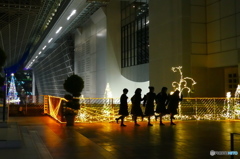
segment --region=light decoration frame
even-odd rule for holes
[[[58,118],[57,116],[58,116],[61,104],[63,100],[68,101],[64,98],[61,98],[52,96],[48,96],[49,98],[48,97],[49,103],[49,112],[50,116],[51,116],[58,121],[61,122]],[[58,103],[57,103],[54,108],[51,98],[55,98],[59,99]]]
[[[235,118],[237,115],[239,118],[240,114],[240,85],[239,83],[235,92],[234,102],[233,111],[233,117]]]
[[[223,111],[224,107],[224,102],[228,107],[227,102],[227,97],[212,97],[208,98],[204,97],[185,97],[181,103],[182,107],[188,109],[183,109],[182,116],[175,116],[176,119],[187,120],[227,120],[240,119],[236,116],[231,116],[230,111],[228,116],[224,115]],[[118,114],[120,99],[118,98],[108,98],[110,99],[102,98],[90,98],[80,97],[80,101],[81,107],[76,118],[75,122],[87,123],[102,122],[115,122],[115,118],[119,116]],[[64,104],[59,105],[59,103],[53,100],[50,104],[48,101],[50,100],[44,100],[48,106],[43,108],[49,111],[44,112],[50,115],[57,121],[61,123],[66,123],[60,120],[63,119],[61,112],[61,107]],[[102,110],[106,100],[111,101],[109,109],[110,113],[110,116],[106,116]],[[229,104],[231,110],[233,111],[235,101],[233,100],[236,98],[228,98],[232,101]],[[124,119],[131,122],[133,121],[130,115]],[[169,115],[165,115],[162,120],[170,120]],[[62,97],[58,97],[51,96],[48,98],[60,98]],[[61,103],[62,102],[67,99],[62,98]],[[131,101],[127,104],[131,107]],[[146,120],[146,118],[143,119]]]
[[[174,91],[179,90],[179,97],[181,98],[183,90],[185,90],[186,89],[189,95],[189,93],[193,90],[189,87],[188,86],[188,82],[187,82],[188,80],[192,81],[191,86],[192,88],[196,83],[196,82],[193,78],[189,77],[184,77],[182,71],[182,66],[177,66],[179,67],[172,67],[172,71],[175,72],[179,72],[180,74],[180,78],[179,82],[176,81],[172,82],[172,86],[174,90]],[[182,117],[181,102],[179,102],[178,112],[180,117],[181,119]]]
[[[16,90],[15,80],[14,77],[14,73],[11,74],[11,79],[9,89],[7,95],[7,103],[12,103],[19,104],[20,102],[20,98],[19,100],[18,94]]]
[[[233,101],[231,97],[231,92],[227,92],[226,95],[226,99],[224,101],[224,106],[222,112],[222,116],[229,119],[230,118],[234,118],[233,102]]]
[[[180,91],[180,95],[181,95],[183,90],[186,89],[187,89],[187,90],[189,94],[192,90],[191,88],[187,86],[188,84],[187,80],[191,80],[192,82],[191,86],[193,87],[196,83],[197,84],[195,80],[193,78],[189,77],[183,77],[183,74],[181,70],[182,68],[182,66],[177,66],[179,67],[172,67],[172,71],[175,72],[179,72],[180,74],[180,81],[178,82],[174,81],[173,83],[172,81],[172,85],[174,89],[174,91],[178,90]]]
[[[110,85],[111,84],[107,83],[104,95],[105,101],[102,109],[103,117],[104,115],[107,119],[105,120],[109,120],[111,116],[112,112],[111,109],[112,111],[111,107],[112,109],[112,101],[111,103],[112,96],[112,92],[110,86]]]
[[[89,115],[86,108],[86,101],[84,95],[81,95],[79,99],[80,101],[80,111],[79,109],[78,113],[76,117],[76,121],[79,121],[86,122],[88,117],[89,117]]]

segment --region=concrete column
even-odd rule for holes
[[[157,92],[164,86],[168,86],[170,92],[172,89],[171,83],[174,81],[179,81],[180,78],[179,73],[174,73],[171,69],[172,67],[183,66],[182,72],[184,76],[191,76],[191,63],[190,59],[191,47],[191,43],[190,14],[190,0],[150,0],[149,3],[149,16],[150,24],[149,22],[150,52],[150,60],[149,64],[150,78],[150,85],[155,86]]]

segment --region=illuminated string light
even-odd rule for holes
[[[20,100],[18,96],[18,94],[16,90],[15,79],[14,80],[14,75],[12,72],[11,76],[11,80],[7,96],[7,101],[6,99],[7,103],[12,103],[19,104]]]
[[[103,115],[110,119],[111,115],[111,109],[112,101],[111,103],[112,94],[111,89],[109,83],[107,83],[104,95],[105,100],[103,101],[105,101],[103,106],[102,111]]]
[[[63,98],[57,98],[57,100],[59,100],[57,104],[53,106],[52,101],[51,99],[54,98],[54,97],[50,98],[49,97],[49,102],[50,108],[49,106],[50,110],[50,114],[53,118],[57,119],[57,115],[58,115],[61,103],[62,99]]]
[[[227,92],[226,94],[226,98],[224,102],[224,106],[222,112],[222,116],[226,118],[232,118],[233,117],[233,113],[232,104],[233,102],[231,98],[231,92]]]
[[[76,117],[76,121],[85,122],[87,121],[87,119],[89,116],[85,107],[86,103],[84,96],[85,95],[81,95],[80,100],[82,104],[80,104],[80,111],[79,109],[78,113]]]
[[[182,70],[181,72],[182,66],[177,66],[179,67],[172,67],[172,71],[175,72],[179,71],[180,75],[180,81],[178,82],[174,81],[173,83],[172,81],[172,85],[174,89],[174,91],[177,90],[181,91],[180,92],[180,96],[182,92],[184,89],[188,89],[187,90],[189,94],[191,92],[191,88],[187,86],[188,82],[187,84],[187,80],[191,80],[192,82],[191,86],[195,85],[197,83],[192,79],[194,78],[187,77],[183,77]]]
[[[234,104],[233,109],[234,109],[233,112],[234,113],[233,116],[236,117],[236,115],[239,119],[240,113],[240,85],[239,83],[235,92]]]
[[[222,98],[195,98],[187,97],[181,102],[182,110],[182,114],[176,115],[175,114],[175,118],[179,120],[211,120],[230,119],[234,119],[236,113],[234,113],[235,98],[228,97]],[[81,107],[77,114],[75,122],[90,122],[88,123],[97,122],[114,122],[116,117],[118,117],[119,103],[119,99],[109,98],[84,98],[83,96],[79,98]],[[49,96],[49,98],[59,98],[59,101],[54,101],[55,99],[48,101],[49,112],[46,112],[50,115],[55,119],[61,123],[60,118],[62,114],[60,110],[62,110],[60,103],[64,100],[64,98]],[[132,121],[132,116],[130,115],[125,118],[126,121]],[[163,120],[170,120],[170,115],[163,116]],[[229,112],[223,111],[229,109]],[[129,105],[131,108],[131,104],[129,101]],[[144,117],[144,121],[148,120]],[[223,107],[223,103],[225,104]],[[191,112],[188,111],[191,110]],[[104,107],[105,104],[105,109]],[[61,98],[61,102],[60,101]]]
[[[172,67],[172,71],[175,72],[179,71],[180,75],[180,81],[178,82],[174,81],[173,83],[172,81],[172,85],[174,89],[174,91],[178,90],[180,91],[179,96],[180,98],[182,94],[182,92],[185,88],[188,92],[188,95],[191,91],[191,88],[187,86],[188,82],[186,81],[188,80],[192,81],[191,86],[192,88],[194,84],[195,86],[196,82],[192,79],[194,78],[187,77],[183,77],[182,70],[181,72],[182,66],[177,66],[179,67]],[[179,113],[179,115],[182,116],[181,103],[180,101],[179,105],[179,109],[178,107]]]

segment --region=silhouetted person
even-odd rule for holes
[[[168,110],[170,113],[170,117],[171,125],[177,125],[171,121],[173,120],[174,119],[174,115],[177,114],[177,110],[179,103],[179,101],[182,101],[182,95],[179,95],[180,91],[178,90],[177,90],[171,95],[169,95],[169,99]]]
[[[137,117],[140,116],[142,117],[143,115],[142,110],[140,106],[141,105],[141,101],[143,100],[141,96],[142,89],[138,88],[135,90],[135,93],[131,99],[132,105],[131,114],[133,115],[133,119],[135,124],[135,126],[139,126],[139,124],[137,122]]]
[[[20,104],[26,104],[26,91],[25,93],[24,89],[22,89],[20,95]]]
[[[118,123],[118,120],[121,119],[121,125],[119,126],[127,126],[125,125],[124,124],[124,120],[125,116],[128,116],[129,115],[128,110],[128,106],[127,102],[128,96],[127,98],[128,89],[124,88],[123,91],[123,93],[120,98],[120,104],[119,115],[122,115],[118,118],[116,118],[116,122]]]
[[[167,114],[167,110],[166,107],[168,104],[169,100],[168,100],[169,98],[167,94],[167,87],[162,87],[162,88],[161,92],[157,94],[156,98],[157,104],[156,113],[157,113],[161,114],[159,115],[160,119],[160,125],[165,125],[162,122],[162,117]],[[159,116],[155,116],[155,117],[157,121],[157,117]]]
[[[154,87],[150,86],[149,89],[149,91],[144,98],[145,114],[145,116],[148,116],[148,126],[153,126],[150,121],[150,117],[154,115],[154,105],[155,107],[154,102],[156,99],[156,94],[154,92]]]

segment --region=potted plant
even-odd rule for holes
[[[70,76],[69,76],[65,81],[63,85],[65,90],[71,94],[66,94],[64,97],[67,101],[65,105],[64,114],[67,124],[67,126],[72,126],[74,125],[75,117],[76,116],[79,109],[80,109],[79,98],[77,97],[80,97],[82,90],[84,87],[84,82],[82,78],[79,76],[74,74]]]

